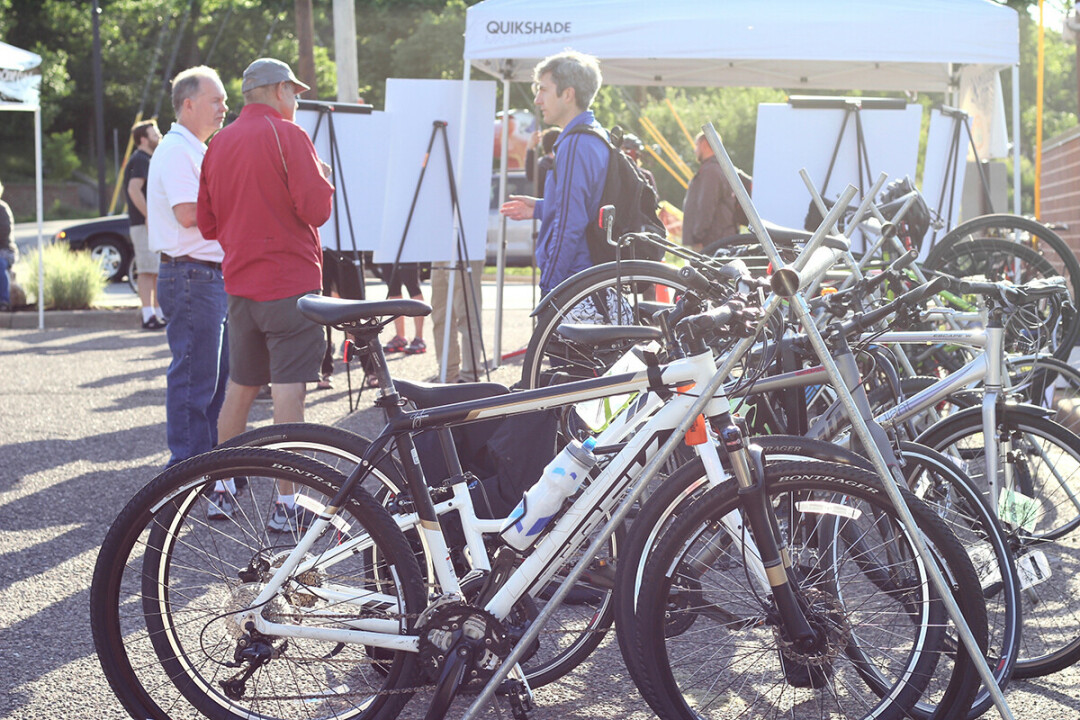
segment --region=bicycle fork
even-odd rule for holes
[[[790,555],[764,491],[764,463],[761,447],[746,444],[742,431],[732,422],[730,416],[720,429],[720,439],[731,461],[732,473],[736,480],[742,507],[753,535],[757,553],[764,570],[779,616],[781,629],[799,652],[811,652],[817,644],[818,636],[809,624],[798,596],[790,581],[793,567]]]

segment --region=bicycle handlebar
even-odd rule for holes
[[[859,333],[874,326],[889,315],[904,307],[909,307],[918,305],[931,296],[947,288],[950,283],[949,279],[940,275],[929,282],[903,294],[884,306],[858,315],[840,326],[843,334]]]

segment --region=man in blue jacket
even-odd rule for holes
[[[555,146],[555,168],[547,175],[543,199],[526,196],[511,196],[501,208],[503,214],[513,220],[540,219],[541,225],[536,251],[536,259],[541,272],[541,291],[547,293],[568,277],[592,265],[586,240],[586,225],[597,220],[606,177],[609,154],[608,144],[590,132],[571,132],[579,125],[591,127],[605,138],[608,134],[596,121],[589,108],[601,84],[602,79],[597,58],[573,51],[568,51],[543,59],[534,70],[535,103],[547,125],[563,127]]]

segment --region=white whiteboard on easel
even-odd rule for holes
[[[758,105],[753,174],[753,201],[763,219],[784,226],[802,228],[811,198],[799,174],[800,169],[806,169],[820,193],[845,116],[845,110],[837,108],[795,108],[788,104],[770,104]],[[860,109],[867,156],[873,182],[882,171],[891,179],[916,175],[922,105],[912,104],[902,109]],[[824,197],[835,200],[848,184],[858,186],[856,130],[853,117],[848,120]],[[862,199],[857,195],[853,201],[856,205]],[[860,249],[856,242],[853,249]]]
[[[435,121],[447,122],[446,134],[455,176],[465,240],[469,259],[483,259],[485,255],[492,169],[491,123],[495,112],[495,82],[473,80],[469,85],[465,126],[464,159],[458,157],[459,136],[461,121],[462,81],[444,80],[388,79],[386,85],[386,113],[392,119],[389,140],[391,161],[386,180],[387,189],[381,237],[373,259],[379,263],[393,263],[401,243]],[[435,139],[402,249],[401,262],[453,261],[457,259],[456,244],[445,148],[440,130]]]
[[[386,177],[389,165],[389,148],[390,120],[384,112],[359,113],[341,103],[317,103],[319,109],[299,108],[295,121],[307,131],[315,146],[318,156],[332,167],[331,181],[336,188],[331,217],[319,230],[322,247],[346,251],[356,250],[371,251],[378,247],[381,237],[387,184]],[[331,153],[331,122],[333,131],[335,153]]]
[[[931,110],[921,191],[932,216],[940,215],[946,222],[949,229],[959,224],[961,202],[967,166],[967,159],[970,143],[967,130],[961,125],[956,148],[952,147],[957,123],[963,123],[962,119],[942,114],[937,108]],[[920,259],[925,259],[931,247],[931,237],[936,232],[932,227],[927,233],[921,248]],[[936,239],[941,239],[945,230],[937,232]],[[956,172],[955,180],[950,179],[954,167]],[[953,212],[949,213],[950,198]],[[950,158],[950,150],[954,156]]]

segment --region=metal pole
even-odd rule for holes
[[[333,19],[335,55],[337,74],[337,102],[354,103],[359,101],[358,86],[358,70],[356,25],[355,21],[356,11],[354,0],[333,0]]]
[[[851,421],[853,431],[860,440],[900,518],[911,537],[911,541],[923,561],[929,576],[973,661],[978,672],[1002,718],[1006,720],[1013,720],[1013,716],[987,662],[934,558],[930,553],[910,511],[898,488],[899,468],[895,468],[896,474],[887,465],[840,374],[837,366],[813,320],[803,294],[797,293],[790,298],[790,303],[815,351]],[[764,229],[760,220],[714,127],[710,123],[703,128],[707,139],[718,159],[721,167],[768,255],[773,262],[774,272],[786,267]]]
[[[93,0],[92,7],[92,29],[93,35],[92,68],[94,91],[94,110],[95,140],[97,147],[97,157],[98,195],[99,215],[103,216],[107,214],[108,208],[105,185],[105,150],[104,105],[101,48],[99,21],[100,9],[98,5],[98,0]]]
[[[1012,82],[1012,104],[1013,156],[1014,203],[1014,213],[1019,216],[1022,211],[1021,175],[1020,138],[1020,114],[1019,65],[1014,65],[1011,70]]]
[[[44,248],[43,213],[42,132],[40,99],[38,106],[34,108],[35,156],[35,166],[36,194],[35,199],[38,230],[37,244],[39,261],[38,266],[38,308],[39,330],[44,330],[44,263],[43,254]]]
[[[492,369],[499,367],[501,362],[503,308],[504,296],[505,267],[507,216],[500,215],[499,235],[497,244],[496,299],[494,338],[494,351],[492,361]],[[508,70],[503,75],[503,114],[501,139],[499,196],[499,205],[506,201],[506,193],[508,166],[509,116],[510,76]]]

